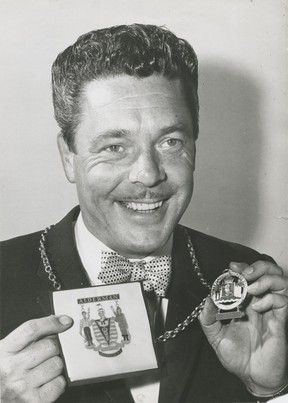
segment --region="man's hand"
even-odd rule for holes
[[[63,364],[59,354],[59,347],[55,335],[68,329],[72,324],[72,319],[67,316],[51,316],[28,321],[17,328],[6,337],[0,341],[0,368],[1,390],[1,402],[6,403],[11,402],[16,403],[20,402],[35,403],[48,403],[53,402],[63,393],[66,383],[64,378],[61,374],[63,369]]]
[[[288,278],[284,276],[281,268],[272,263],[263,261],[257,261],[252,266],[242,263],[231,263],[230,268],[234,271],[242,274],[246,279],[249,285],[248,290],[250,297],[248,304],[244,309],[246,315],[245,318],[232,320],[229,324],[224,324],[220,321],[216,321],[215,316],[217,309],[211,299],[207,299],[204,309],[199,317],[204,333],[217,354],[218,358],[226,369],[239,377],[253,394],[261,396],[267,396],[272,395],[283,387],[287,381],[287,346],[286,329],[288,313]]]

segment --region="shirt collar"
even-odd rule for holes
[[[101,268],[101,251],[115,252],[98,239],[89,231],[84,223],[81,212],[80,212],[75,225],[75,237],[77,249],[81,260],[84,267],[90,279],[92,285],[103,284],[97,277]],[[173,234],[172,234],[167,243],[161,248],[157,250],[150,255],[144,258],[140,259],[130,259],[131,261],[135,261],[140,260],[149,261],[153,259],[158,256],[167,255],[171,255],[172,252]]]

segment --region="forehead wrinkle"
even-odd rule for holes
[[[153,93],[146,93],[142,94],[142,93],[131,95],[125,95],[120,97],[116,97],[112,99],[105,103],[95,103],[93,99],[91,99],[86,93],[86,103],[90,109],[90,107],[100,109],[104,109],[118,103],[122,103],[123,102],[128,101],[128,105],[126,107],[125,105],[121,108],[116,109],[124,109],[122,108],[128,109],[139,108],[137,107],[144,108],[154,107],[153,102],[159,102],[159,98],[163,98],[172,99],[176,97],[165,93],[151,92]],[[136,104],[134,107],[133,105],[129,106],[129,102],[134,100],[138,101],[136,100],[147,102],[152,102],[152,104],[148,106],[140,105],[136,102]],[[157,99],[153,99],[153,97],[157,97]]]
[[[118,97],[117,100],[123,100],[133,98],[139,98],[153,96],[165,96],[169,98],[171,98],[173,97],[163,92],[148,92],[146,93],[142,93],[131,95],[125,95],[121,97]]]
[[[167,109],[167,106],[160,106],[157,105],[153,106],[136,106],[126,107],[124,106],[120,108],[109,109],[105,110],[104,108],[100,108],[103,110],[100,110],[96,111],[97,115],[99,116],[103,115],[108,112],[116,112],[126,110],[134,110],[139,111],[143,110],[164,109],[162,110]]]

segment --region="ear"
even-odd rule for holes
[[[58,148],[61,158],[66,177],[70,183],[75,183],[74,166],[74,155],[75,155],[69,148],[61,133],[59,133],[57,137],[57,142]]]

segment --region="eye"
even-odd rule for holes
[[[183,141],[181,139],[173,138],[169,138],[162,142],[161,147],[165,149],[173,148],[174,147],[181,146],[183,145]]]
[[[111,145],[105,148],[105,152],[106,151],[113,153],[117,153],[125,151],[124,150],[123,146],[119,145],[118,145],[114,144],[116,145]]]
[[[168,138],[167,143],[170,147],[174,147],[175,146],[182,143],[182,141],[178,139],[169,139]]]

